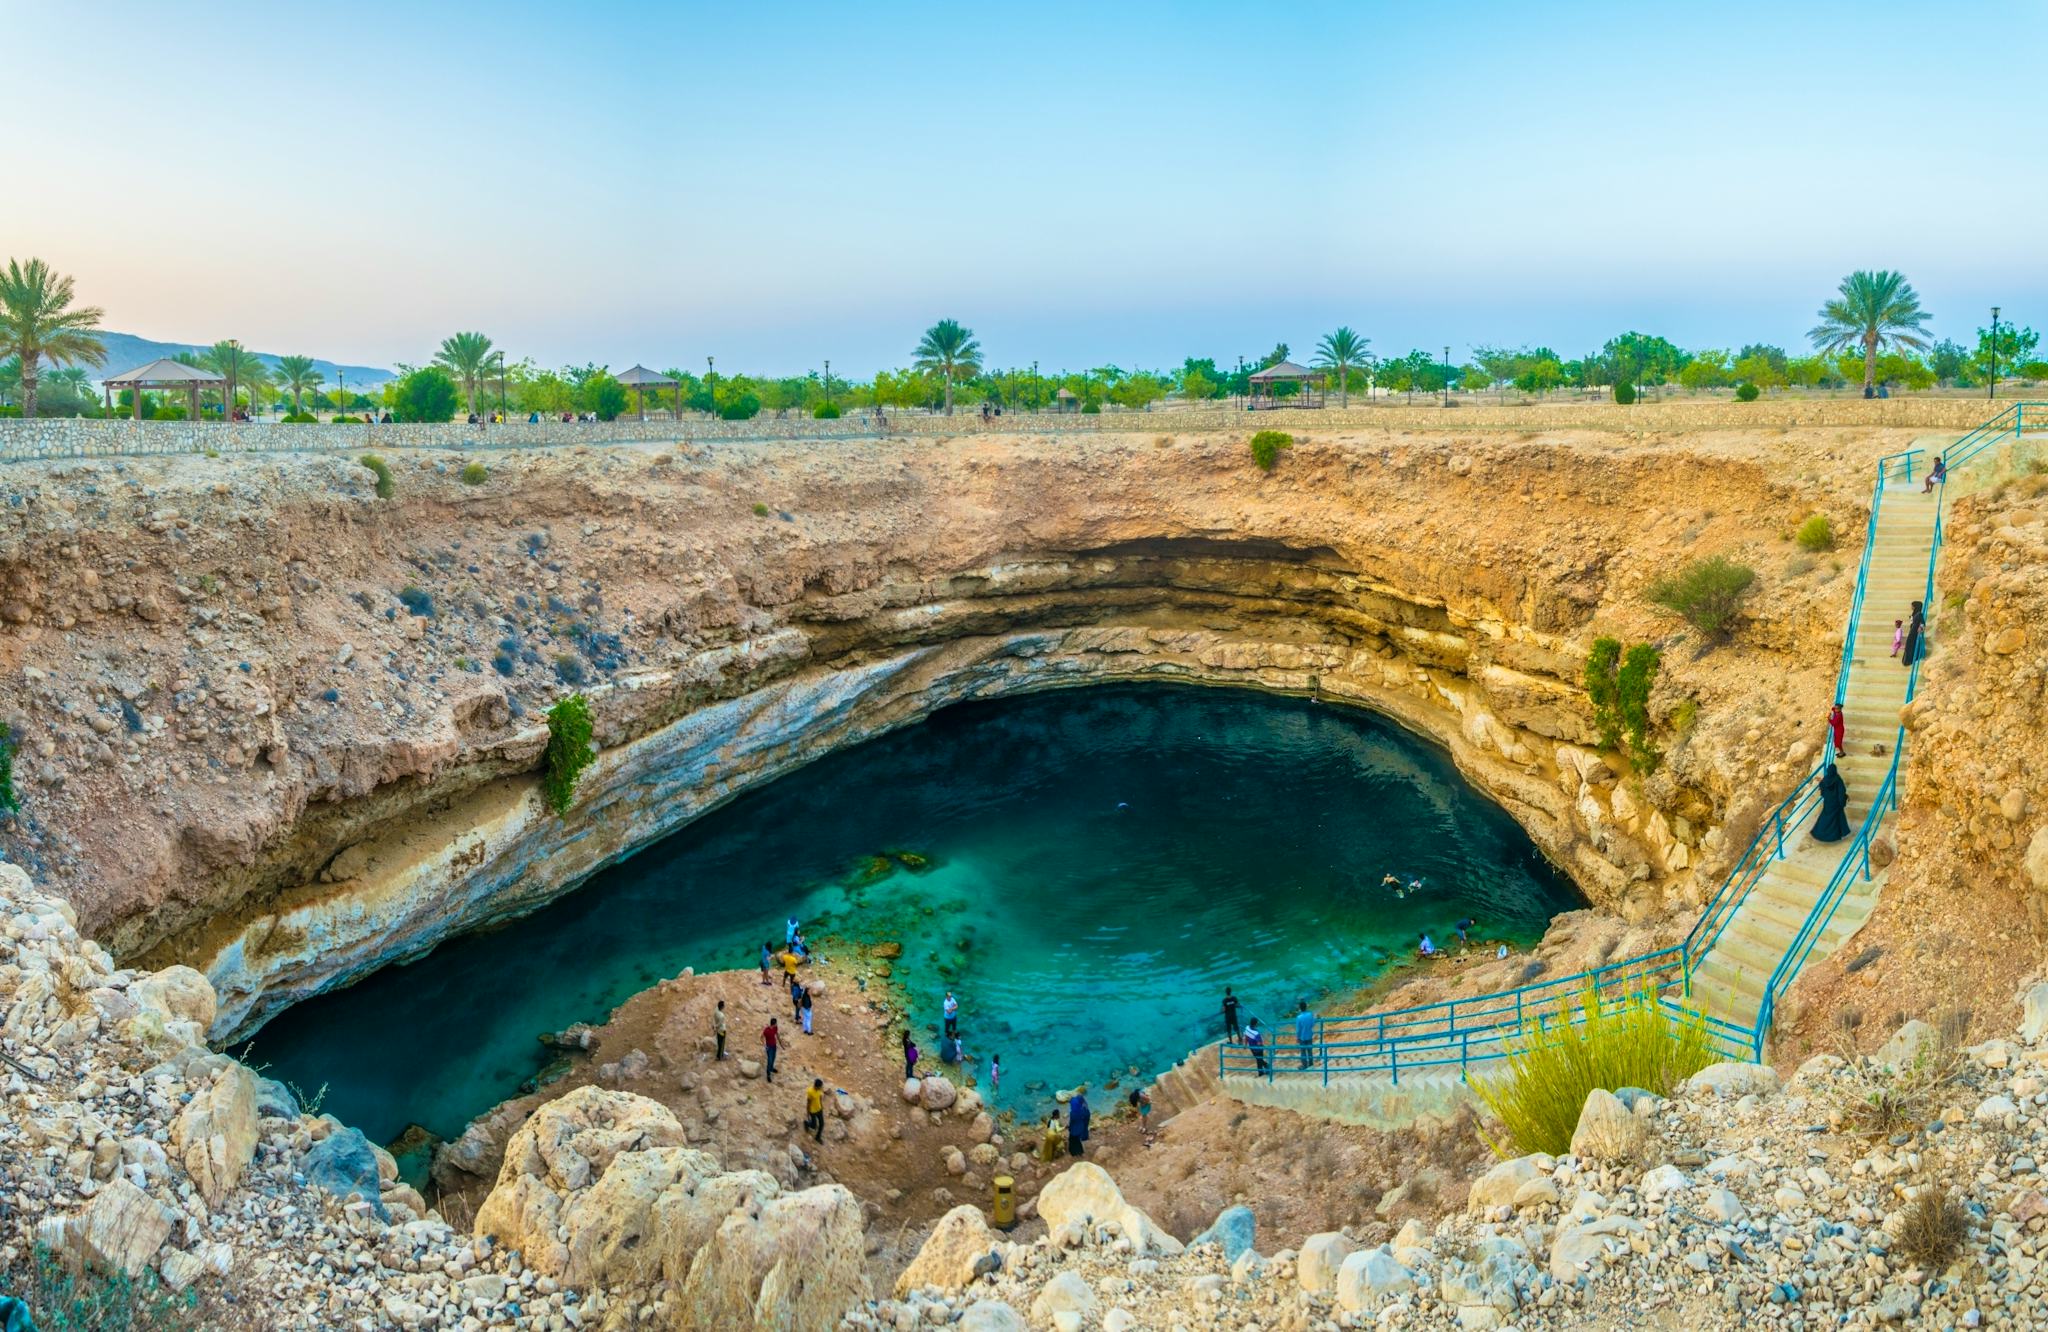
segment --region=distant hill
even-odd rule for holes
[[[93,372],[97,376],[116,374],[161,358],[173,357],[181,353],[205,351],[206,346],[157,341],[125,333],[102,331],[99,336],[106,348],[107,356],[104,365]],[[391,369],[356,365],[342,365],[315,357],[315,364],[329,387],[337,383],[337,372],[346,376],[347,387],[367,389],[396,378]],[[275,353],[257,352],[258,358],[274,370],[279,358]]]

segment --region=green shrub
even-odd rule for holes
[[[1672,730],[1681,737],[1689,734],[1694,728],[1697,722],[1699,707],[1696,699],[1689,697],[1681,700],[1671,711],[1670,722]]]
[[[1622,649],[1620,640],[1610,637],[1598,637],[1594,643],[1585,666],[1584,681],[1601,747],[1608,750],[1619,750],[1621,743],[1621,725],[1616,678]]]
[[[460,404],[460,395],[454,380],[438,367],[429,366],[414,370],[401,379],[392,390],[392,410],[399,422],[445,423],[452,420]]]
[[[39,1244],[26,1258],[0,1271],[0,1289],[21,1299],[32,1310],[37,1326],[47,1332],[172,1332],[206,1326],[195,1286],[173,1294],[151,1270],[136,1278],[94,1270],[76,1271],[58,1254]]]
[[[825,402],[816,407],[813,412],[814,419],[840,419],[841,411],[834,403]]]
[[[472,461],[463,468],[460,474],[460,480],[467,485],[474,486],[483,484],[489,478],[489,470],[480,462]]]
[[[1816,513],[1805,520],[1797,530],[1795,537],[1797,544],[1806,551],[1817,552],[1832,549],[1834,542],[1830,521],[1826,515]]]
[[[11,728],[5,723],[0,723],[0,811],[19,812],[20,804],[13,778],[13,764],[18,742],[11,734]]]
[[[768,505],[763,502],[757,502],[752,507],[753,513],[757,516],[768,516],[771,511]]]
[[[1295,441],[1292,436],[1284,432],[1273,430],[1262,430],[1255,433],[1248,442],[1255,463],[1263,471],[1271,472],[1276,463],[1280,452],[1291,447]]]
[[[1625,649],[1618,639],[1603,637],[1596,639],[1586,665],[1584,681],[1603,749],[1622,750],[1626,738],[1626,754],[1633,770],[1642,774],[1654,768],[1660,756],[1649,740],[1650,723],[1648,702],[1661,662],[1660,650],[1649,644],[1636,644]]]
[[[1710,638],[1722,636],[1731,629],[1741,605],[1755,580],[1755,570],[1718,555],[1690,563],[1674,574],[1654,582],[1646,592],[1649,602],[1678,614],[1703,635]]]
[[[373,472],[376,478],[375,487],[375,495],[381,499],[391,499],[395,493],[395,484],[389,466],[381,456],[373,454],[364,454],[358,460],[361,465]]]
[[[1081,409],[1082,414],[1100,414],[1101,408],[1098,402],[1090,401],[1085,403]]]
[[[1613,388],[1613,399],[1617,404],[1626,405],[1633,404],[1636,399],[1636,389],[1629,383],[1617,383]]]
[[[1741,402],[1753,402],[1759,397],[1760,391],[1755,383],[1746,381],[1737,386],[1734,396]]]
[[[1675,1014],[1659,1005],[1652,990],[1603,998],[1589,988],[1579,999],[1562,1001],[1556,1014],[1530,1024],[1506,1042],[1501,1075],[1492,1079],[1472,1078],[1473,1091],[1506,1130],[1507,1143],[1488,1140],[1498,1155],[1537,1153],[1566,1155],[1587,1095],[1594,1089],[1641,1088],[1665,1097],[1686,1077],[1720,1060],[1710,1044],[1704,1019],[1698,1013]]]
[[[744,391],[734,395],[719,406],[718,414],[722,420],[738,421],[751,419],[758,414],[762,406],[760,398],[751,391]]]
[[[337,415],[331,418],[330,424],[364,424],[364,418],[352,415]]]
[[[580,776],[596,755],[591,743],[593,728],[587,699],[579,693],[562,698],[548,712],[549,741],[544,758],[543,790],[550,807],[559,815],[565,814],[572,804],[574,790]]]
[[[318,417],[312,414],[301,412],[287,414],[281,418],[281,423],[292,424],[301,424],[318,423]]]

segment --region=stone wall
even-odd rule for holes
[[[1903,398],[1877,401],[1850,397],[1784,396],[1746,404],[1730,400],[1689,400],[1619,406],[1610,402],[1559,402],[1521,405],[1460,401],[1453,409],[1380,403],[1349,408],[1251,413],[1223,408],[1175,407],[1143,412],[1112,411],[1098,415],[1013,413],[988,426],[971,410],[952,416],[892,412],[887,435],[932,439],[973,433],[1030,434],[1284,430],[1301,433],[1359,429],[1493,431],[1601,430],[1632,433],[1811,427],[1880,427],[1962,432],[1994,415],[1991,404],[1977,398]],[[199,453],[342,452],[406,448],[493,449],[668,441],[873,439],[879,436],[872,415],[856,413],[833,421],[794,416],[728,421],[693,415],[681,422],[663,419],[578,423],[326,425],[63,419],[0,420],[0,460]]]

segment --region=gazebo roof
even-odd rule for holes
[[[1285,380],[1301,380],[1311,378],[1320,373],[1289,361],[1283,360],[1252,374],[1249,378],[1254,382],[1265,382]]]
[[[225,376],[210,370],[191,366],[169,358],[161,358],[147,364],[108,378],[102,383],[115,387],[152,387],[218,384],[225,382]]]
[[[642,365],[637,364],[631,368],[616,375],[617,382],[629,387],[674,386],[679,382],[675,379],[652,371]]]
[[[1057,392],[1055,396],[1060,399],[1070,400],[1076,398],[1076,395],[1066,388],[1062,387]]]

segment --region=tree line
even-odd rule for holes
[[[617,418],[643,400],[651,410],[701,413],[738,421],[764,413],[828,416],[879,409],[953,411],[956,406],[1008,411],[1143,409],[1160,400],[1223,401],[1248,395],[1253,374],[1293,357],[1284,341],[1262,355],[1221,365],[1216,357],[1186,357],[1179,366],[1145,369],[1106,364],[1080,370],[990,366],[973,331],[950,317],[925,330],[905,366],[858,379],[812,371],[791,377],[718,372],[709,358],[702,374],[673,365],[660,372],[675,383],[637,393],[601,364],[546,367],[527,357],[514,361],[482,331],[452,333],[425,363],[399,365],[397,377],[373,390],[327,384],[310,355],[283,356],[272,367],[232,338],[176,358],[222,375],[223,383],[200,394],[203,415],[258,413],[289,403],[288,421],[386,414],[400,420],[447,421],[462,415]],[[1687,391],[1863,388],[1865,392],[1982,386],[1992,379],[2048,380],[2034,329],[2014,324],[1977,328],[1974,345],[1930,337],[1917,292],[1895,271],[1857,271],[1824,303],[1804,353],[1760,341],[1735,348],[1681,348],[1664,337],[1630,330],[1574,357],[1545,346],[1477,346],[1460,362],[1421,348],[1383,357],[1354,328],[1342,326],[1319,339],[1307,359],[1345,406],[1353,393],[1414,397],[1452,391],[1541,397],[1560,390],[1623,392],[1671,385]],[[95,336],[104,311],[75,305],[73,281],[32,258],[0,270],[0,415],[95,415],[105,411],[88,368],[104,365],[105,350]],[[161,420],[184,416],[185,394],[144,394],[143,415]],[[127,416],[135,405],[124,389],[113,411]],[[1283,398],[1300,386],[1281,382],[1273,390]]]

